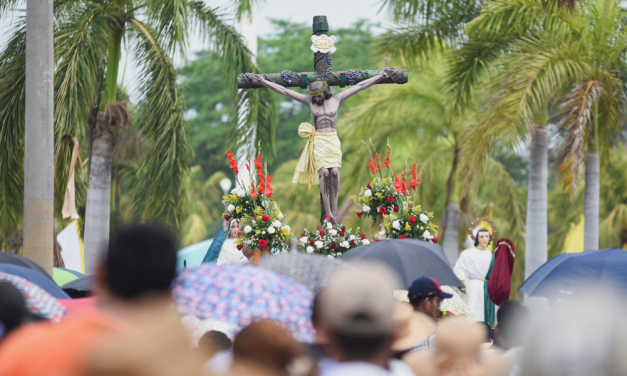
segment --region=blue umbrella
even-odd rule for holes
[[[575,296],[583,290],[595,289],[604,286],[610,286],[627,292],[627,251],[617,248],[596,251],[589,251],[569,256],[563,256],[557,260],[551,259],[537,270],[519,289],[533,296],[553,298],[566,298]]]
[[[580,256],[584,253],[564,253],[553,257],[543,264],[530,276],[524,282],[518,289],[528,294],[531,294],[545,278],[545,277],[559,265],[571,257],[576,256]]]
[[[20,277],[38,286],[52,296],[59,299],[70,299],[70,296],[65,293],[53,280],[31,269],[24,267],[15,265],[0,263],[0,272],[6,273]]]

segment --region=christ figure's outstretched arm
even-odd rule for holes
[[[390,77],[394,74],[394,68],[387,68],[380,71],[378,75],[367,80],[362,81],[358,83],[350,88],[343,91],[334,96],[341,101],[343,101],[363,90],[372,86],[377,83]]]
[[[263,86],[268,88],[273,91],[286,96],[299,102],[308,106],[309,102],[308,101],[310,97],[309,95],[302,94],[286,88],[282,86],[269,81],[264,79],[257,75],[251,75],[250,78],[254,85]]]

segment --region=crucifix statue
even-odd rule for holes
[[[308,138],[308,142],[297,165],[293,180],[294,184],[308,184],[310,190],[312,184],[320,184],[321,208],[322,206],[321,223],[327,215],[333,224],[336,224],[338,198],[340,183],[339,171],[342,159],[341,144],[336,132],[337,115],[340,103],[359,92],[375,84],[385,84],[390,83],[403,84],[407,82],[407,71],[388,68],[376,71],[366,71],[354,70],[331,72],[332,61],[331,55],[335,50],[335,37],[327,35],[328,25],[326,16],[314,16],[313,23],[312,49],[314,53],[314,72],[306,72],[296,73],[286,70],[279,74],[246,74],[238,75],[238,88],[253,88],[264,87],[310,107],[313,125],[303,122],[299,127],[299,136]],[[348,84],[353,86],[333,95],[330,90],[330,86],[344,87]],[[307,90],[307,95],[287,88],[290,87],[300,87]]]

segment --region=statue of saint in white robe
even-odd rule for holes
[[[484,296],[486,277],[491,265],[493,259],[493,255],[491,251],[482,247],[475,247],[463,251],[456,263],[453,271],[466,287],[466,294],[459,293],[474,315],[476,321],[486,321],[484,311],[485,303],[484,299],[490,297]]]

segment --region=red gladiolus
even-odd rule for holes
[[[345,235],[345,233],[344,232],[340,232],[339,235],[340,237],[344,237]]]
[[[311,246],[314,246],[315,245],[315,241],[314,240],[310,240],[310,242],[309,242]]]
[[[319,233],[321,237],[324,237],[325,236],[325,232],[324,231],[320,231],[320,233]]]
[[[394,200],[393,196],[389,195],[387,198],[387,201],[390,203],[392,203]]]
[[[259,176],[263,175],[263,164],[262,160],[261,149],[260,151],[257,159],[253,161],[255,165],[256,170],[258,175]]]
[[[264,214],[263,216],[262,214],[262,220],[263,222],[267,222],[271,219],[270,218],[269,216]]]
[[[382,214],[383,215],[387,213],[387,211],[385,207],[383,206],[381,206],[379,211],[381,215]]]
[[[391,150],[392,149],[388,148],[388,151],[386,159],[385,158],[384,163],[385,167],[389,169],[390,167],[390,154]]]
[[[256,191],[256,189],[254,185],[254,181],[252,184],[251,182],[251,186],[252,188],[250,196],[253,198],[257,197],[258,195]]]
[[[395,181],[393,184],[397,193],[407,194],[406,193],[405,182],[405,178],[400,179],[397,177],[395,177]]]
[[[334,249],[338,246],[337,245],[336,243],[332,243],[331,246],[332,249]]]
[[[415,223],[416,222],[416,218],[414,216],[410,216],[409,218],[409,222],[411,223]]]
[[[405,239],[408,237],[405,235],[400,235],[399,238],[401,239]]]
[[[224,215],[224,219],[227,221],[231,220],[230,219],[230,216],[228,215]]]
[[[399,210],[400,210],[398,206],[394,206],[394,212],[399,212]]]
[[[357,214],[359,218],[361,218],[363,213],[362,211],[357,211],[356,214]]]
[[[261,249],[264,249],[267,245],[267,241],[263,239],[260,239],[259,241],[259,245]]]
[[[438,243],[439,242],[439,238],[438,237],[434,237],[432,240],[433,240],[433,243]]]
[[[239,244],[239,246],[238,244],[236,248],[239,250],[242,250],[244,246],[242,244]]]
[[[227,153],[227,157],[229,161],[229,168],[231,169],[237,174],[239,173],[238,166],[237,162],[233,156],[230,150],[228,150]]]
[[[414,163],[413,168],[413,169],[411,173],[413,178],[409,183],[409,187],[415,190],[418,184],[421,180],[422,179],[417,178],[419,171],[416,170],[416,166]]]
[[[361,235],[360,233],[360,237],[362,240],[365,239],[366,235],[362,233]]]

